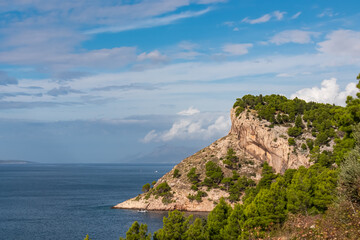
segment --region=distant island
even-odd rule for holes
[[[0,160],[0,164],[32,164],[36,162],[34,162],[22,160]]]

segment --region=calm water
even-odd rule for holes
[[[123,236],[134,220],[148,224],[151,232],[153,232],[162,226],[162,218],[167,213],[159,212],[138,213],[137,211],[112,209],[110,207],[122,201],[135,196],[141,192],[141,188],[145,183],[155,181],[171,169],[173,165],[140,165],[118,164],[71,164],[67,165],[59,164],[31,164],[27,165],[0,165],[0,240],[10,240],[14,239],[18,240],[71,239],[82,239],[88,233],[93,240],[105,240],[118,239]]]

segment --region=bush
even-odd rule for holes
[[[148,192],[150,190],[151,186],[149,183],[145,183],[147,184],[143,185],[142,190],[144,193]]]
[[[223,178],[223,174],[224,175],[220,167],[215,163],[211,161],[208,161],[205,166],[206,170],[206,174],[207,178],[205,178],[204,183],[206,183],[208,187],[214,186],[212,187],[217,187]]]
[[[289,128],[288,131],[288,135],[294,137],[296,137],[302,134],[302,128],[300,127],[291,127],[293,128]]]
[[[322,132],[318,134],[315,141],[315,144],[319,146],[326,144],[328,141],[328,134],[327,136],[326,132]]]
[[[357,130],[354,134],[356,140],[357,140],[355,148],[349,154],[341,165],[340,169],[339,178],[339,184],[341,192],[346,198],[352,202],[360,203],[360,124]]]
[[[306,139],[306,143],[310,151],[313,149],[314,145],[314,141],[311,139]]]
[[[296,146],[296,142],[294,138],[289,138],[288,141],[289,146]]]
[[[195,184],[199,182],[199,174],[196,173],[196,168],[195,167],[191,168],[191,169],[187,175],[188,178],[191,183]]]
[[[191,186],[191,190],[197,191],[198,189],[197,185],[194,184]]]
[[[307,150],[307,145],[304,143],[303,142],[301,146],[302,150],[306,151],[304,150]]]
[[[228,168],[236,168],[237,164],[236,164],[239,160],[237,156],[234,154],[236,154],[234,150],[231,148],[229,148],[227,152],[227,154],[225,158],[225,160],[223,160],[223,163],[227,165]]]
[[[164,182],[160,184],[155,188],[155,193],[160,196],[164,196],[165,195],[169,192],[170,192],[171,188],[168,184],[167,182]]]
[[[178,169],[175,169],[173,173],[173,178],[178,178],[182,175],[180,174]]]

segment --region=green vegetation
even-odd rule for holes
[[[291,138],[287,138],[290,145],[295,145],[296,141],[300,142],[302,151],[309,149],[310,157],[314,164],[310,168],[289,169],[282,175],[274,172],[266,161],[262,166],[261,180],[257,183],[245,177],[240,177],[234,169],[232,177],[225,178],[221,168],[211,161],[206,163],[206,178],[202,184],[210,188],[220,186],[229,191],[230,195],[228,201],[233,202],[238,201],[243,191],[242,204],[235,204],[233,208],[222,198],[218,204],[208,216],[206,221],[199,219],[193,220],[192,216],[185,218],[183,214],[177,211],[169,212],[169,216],[164,218],[163,228],[154,233],[153,239],[204,239],[208,240],[237,239],[263,239],[288,237],[290,239],[359,239],[360,217],[360,93],[356,93],[358,98],[348,97],[346,107],[311,102],[307,103],[299,99],[290,100],[280,95],[260,96],[247,95],[235,102],[234,107],[238,116],[244,111],[256,110],[259,119],[265,119],[273,125],[285,123],[289,125],[288,134]],[[229,149],[228,154],[224,162],[229,168],[233,167],[234,153]],[[187,174],[190,181],[197,184],[199,179],[195,169]],[[335,144],[332,152],[325,148],[331,141]],[[304,133],[311,133],[314,139],[301,137]],[[202,196],[203,192],[198,190],[197,195],[191,197],[194,201],[198,195]]]
[[[151,186],[149,183],[145,183],[147,184],[143,185],[142,190],[144,193],[148,192],[150,190]]]
[[[211,161],[210,161],[205,164],[206,171],[205,173],[207,177],[204,180],[202,184],[203,185],[208,187],[209,188],[213,188],[211,187],[217,188],[219,184],[222,180],[224,175],[220,167],[215,163]]]
[[[173,178],[179,178],[181,175],[179,170],[177,169],[175,169],[173,173]]]
[[[229,148],[227,152],[227,154],[225,158],[225,160],[223,160],[223,163],[229,168],[233,169],[238,167],[239,165],[239,160],[237,156],[236,155],[235,151],[231,148]]]
[[[190,201],[196,200],[197,202],[201,202],[203,197],[204,197],[208,196],[206,192],[201,191],[197,191],[197,194],[196,195],[192,195],[190,194],[187,196]]]
[[[188,179],[191,183],[196,184],[200,181],[199,178],[199,174],[196,173],[196,169],[194,166],[189,172],[187,175]]]
[[[148,234],[148,232],[147,225],[145,224],[138,225],[140,224],[136,221],[135,221],[126,233],[126,240],[150,240],[151,238],[151,234]],[[124,238],[120,238],[120,240],[125,240]]]
[[[296,146],[296,142],[294,138],[288,138],[288,142],[289,146]]]

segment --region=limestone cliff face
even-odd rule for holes
[[[191,156],[185,159],[157,181],[154,188],[165,181],[170,185],[173,196],[171,203],[163,203],[162,198],[158,197],[154,194],[143,194],[114,206],[114,208],[131,209],[164,210],[205,211],[211,211],[222,196],[227,198],[230,194],[226,191],[218,188],[207,191],[207,187],[199,187],[199,190],[206,192],[208,196],[202,198],[202,202],[190,201],[187,196],[190,194],[195,195],[196,191],[191,190],[191,184],[187,177],[187,173],[195,166],[201,182],[205,177],[205,165],[208,161],[212,161],[216,163],[221,167],[225,177],[232,177],[232,170],[227,168],[222,161],[225,157],[229,148],[233,148],[237,155],[241,164],[241,168],[236,170],[240,176],[246,176],[255,180],[259,180],[261,176],[261,164],[266,161],[272,166],[277,173],[282,173],[289,168],[297,168],[300,166],[309,166],[309,154],[307,150],[304,151],[300,150],[294,151],[294,149],[300,149],[301,140],[295,148],[288,145],[287,127],[283,126],[276,126],[273,128],[269,128],[270,123],[264,120],[259,120],[256,116],[256,111],[244,111],[237,117],[234,110],[233,108],[230,113],[232,122],[231,130],[228,135],[216,141],[210,145]],[[173,174],[175,169],[179,169],[181,176],[174,179]],[[304,137],[311,137],[311,133],[304,133]]]
[[[231,114],[232,126],[229,134],[233,134],[237,136],[237,143],[241,149],[260,161],[267,161],[274,169],[278,173],[282,173],[289,168],[297,168],[301,166],[309,166],[309,162],[308,151],[294,151],[294,147],[290,147],[288,143],[287,127],[283,126],[276,126],[273,128],[266,127],[271,124],[265,120],[261,121],[256,117],[254,111],[251,113],[244,111],[237,117],[233,108]],[[304,134],[309,136],[306,138],[312,138],[308,133]],[[300,147],[295,147],[295,149],[299,149]]]

